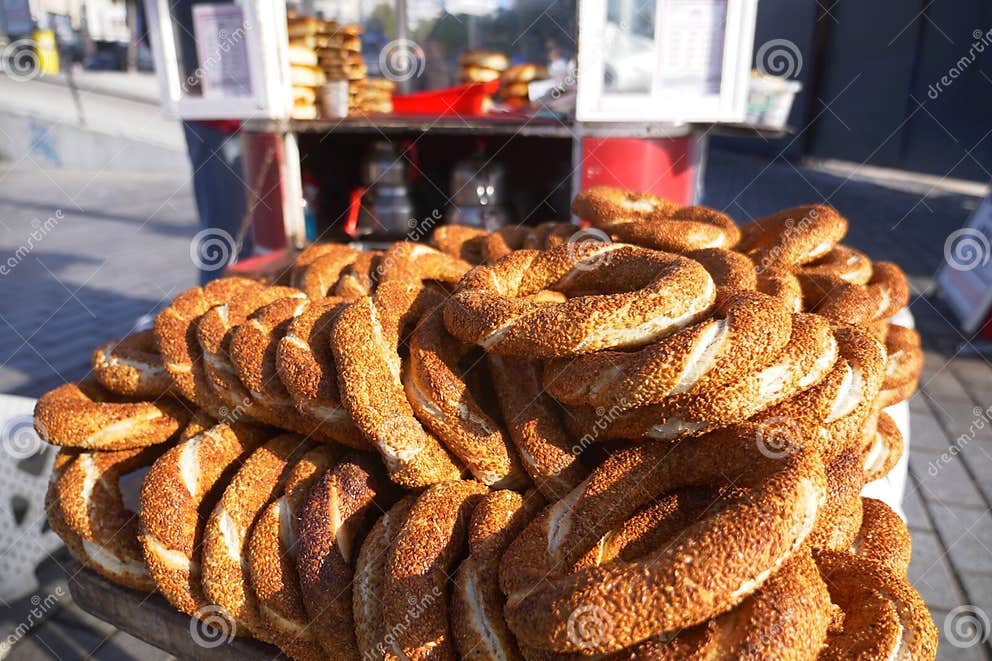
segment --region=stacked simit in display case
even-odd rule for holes
[[[158,315],[154,328],[96,350],[91,378],[50,391],[37,402],[36,423],[40,435],[60,447],[47,502],[51,523],[82,564],[114,582],[161,594],[179,610],[276,645],[294,659],[427,658],[518,659],[618,658],[934,659],[938,635],[926,607],[906,578],[911,539],[903,522],[886,504],[860,496],[863,485],[889,471],[904,451],[898,430],[883,408],[913,394],[923,359],[916,332],[888,321],[909,299],[900,269],[841,244],[848,222],[829,206],[797,207],[740,227],[723,213],[610,188],[582,192],[572,207],[591,227],[556,222],[489,232],[461,226],[439,226],[430,246],[401,241],[380,252],[322,243],[305,250],[279,283],[228,277],[182,293]],[[137,474],[141,487],[137,505],[128,505],[120,486]]]

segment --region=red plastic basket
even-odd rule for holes
[[[497,92],[499,88],[499,79],[482,83],[472,83],[441,89],[407,95],[393,95],[392,100],[394,114],[415,115],[478,115],[485,114],[484,101],[486,97]]]

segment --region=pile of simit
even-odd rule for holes
[[[934,659],[937,633],[926,607],[906,578],[911,540],[900,518],[882,502],[859,496],[864,485],[887,474],[903,453],[902,437],[884,408],[914,393],[923,357],[916,332],[888,320],[908,303],[908,286],[901,270],[841,244],[847,221],[828,206],[797,207],[740,227],[722,213],[610,188],[593,188],[576,198],[573,209],[591,228],[556,222],[489,232],[458,226],[438,227],[429,245],[400,242],[379,253],[324,243],[303,251],[282,283],[225,278],[181,294],[157,316],[154,328],[97,349],[91,378],[47,392],[36,405],[36,429],[60,448],[47,501],[50,522],[82,564],[117,583],[161,595],[194,618],[220,613],[230,632],[270,642],[294,659],[566,659],[571,658]],[[121,479],[143,474],[136,513],[125,507]]]

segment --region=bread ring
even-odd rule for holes
[[[831,370],[819,384],[759,414],[754,421],[770,427],[770,433],[783,432],[797,437],[785,441],[812,444],[828,464],[853,444],[851,439],[857,439],[873,410],[882,379],[885,357],[882,345],[869,335],[854,327],[835,328],[834,335],[838,344],[838,359]]]
[[[435,437],[426,432],[414,416],[401,382],[401,361],[398,351],[401,331],[425,311],[439,304],[442,298],[436,290],[393,282],[380,285],[374,297],[357,299],[341,313],[332,331],[331,343],[337,367],[342,399],[354,422],[379,452],[393,481],[410,488],[458,478],[462,471]]]
[[[816,315],[802,313],[793,315],[791,336],[785,347],[761,367],[714,391],[673,394],[659,404],[650,404],[625,410],[584,407],[574,407],[568,423],[573,435],[592,440],[652,438],[662,440],[670,440],[689,435],[697,435],[742,421],[820,382],[831,371],[837,356],[837,343],[825,319]]]
[[[338,452],[336,446],[318,446],[305,454],[296,465],[291,467],[286,479],[283,495],[268,504],[259,516],[250,532],[247,557],[253,592],[257,598],[261,620],[267,636],[288,656],[299,661],[321,659],[315,635],[318,630],[310,628],[297,571],[298,516],[313,484],[332,466]]]
[[[878,417],[877,429],[874,434],[870,436],[871,441],[864,450],[863,457],[866,483],[884,477],[898,462],[904,450],[904,442],[901,432],[889,414],[883,411]]]
[[[316,243],[309,246],[295,257],[290,275],[290,285],[298,289],[303,289],[303,279],[307,269],[314,261],[328,254],[337,255],[353,254],[358,252],[350,247],[339,243],[327,242],[325,243]]]
[[[847,220],[831,207],[823,205],[810,205],[791,208],[751,222],[741,228],[741,239],[737,249],[748,255],[755,264],[758,274],[786,270],[811,262],[828,254],[847,232]]]
[[[352,452],[346,455],[332,468],[323,473],[310,492],[300,510],[297,567],[301,592],[309,623],[308,631],[312,632],[327,658],[354,658],[358,656],[353,609],[352,578],[362,538],[380,512],[392,500],[393,490],[381,467],[372,455]]]
[[[924,602],[903,575],[883,564],[848,553],[832,551],[822,551],[814,554],[822,576],[829,589],[832,602],[841,608],[844,615],[841,629],[828,633],[827,644],[820,655],[820,659],[896,659],[931,660],[935,659],[938,640],[938,631]]]
[[[527,481],[515,452],[498,418],[494,419],[480,404],[476,395],[463,378],[459,365],[473,347],[462,344],[448,333],[443,323],[442,308],[438,307],[423,316],[410,337],[410,355],[404,386],[409,401],[417,417],[472,474],[476,479],[493,488],[513,488],[523,486]],[[475,358],[472,363],[478,363],[481,359]],[[475,369],[486,369],[484,364]]]
[[[251,586],[247,559],[249,531],[266,505],[280,494],[288,469],[312,446],[297,435],[285,434],[273,438],[251,453],[231,479],[206,522],[203,531],[202,566],[202,582],[204,593],[211,602],[220,607],[224,616],[232,622],[232,632],[236,635],[250,635],[269,642],[258,608],[258,601]]]
[[[195,321],[211,307],[225,302],[242,292],[261,289],[264,285],[248,279],[234,277],[215,280],[202,287],[198,287],[187,290],[178,295],[167,308],[163,309],[156,317],[154,329],[156,341],[163,358],[165,368],[178,391],[186,398],[217,418],[225,417],[218,411],[223,405],[210,385],[203,368],[202,351],[196,336]]]
[[[406,241],[393,243],[382,256],[377,268],[377,282],[381,284],[392,282],[409,285],[419,284],[422,280],[432,280],[454,284],[472,267],[469,263],[452,257],[427,245]]]
[[[816,451],[802,450],[774,460],[762,453],[754,442],[756,427],[743,425],[671,447],[655,443],[638,445],[610,456],[574,491],[539,515],[510,546],[501,561],[500,584],[507,596],[506,619],[521,644],[558,651],[609,652],[704,621],[740,603],[795,553],[812,529],[827,488],[824,468]],[[745,490],[745,495],[690,526],[677,541],[633,562],[612,563],[564,575],[568,567],[651,498],[681,486],[731,483]],[[593,644],[569,635],[568,622],[578,608],[592,604],[612,626]]]
[[[253,313],[246,322],[234,329],[230,344],[229,355],[241,382],[261,406],[277,415],[281,427],[294,431],[321,442],[340,442],[368,449],[368,444],[362,439],[353,425],[339,419],[332,420],[333,424],[325,425],[325,418],[311,415],[305,408],[296,408],[289,392],[279,377],[276,364],[277,348],[294,318],[310,305],[306,300],[295,296],[276,300]],[[329,354],[329,346],[324,349]]]
[[[230,358],[230,343],[235,329],[247,320],[248,316],[263,306],[284,297],[296,297],[304,301],[305,295],[296,289],[285,287],[268,287],[260,290],[247,291],[238,294],[228,301],[210,308],[195,322],[195,331],[202,350],[204,371],[218,399],[226,405],[227,415],[221,410],[221,418],[247,416],[258,421],[282,427],[284,422],[277,413],[267,408],[255,400],[241,382]]]
[[[862,525],[862,512],[860,492],[865,483],[863,467],[860,455],[851,449],[843,453],[826,466],[828,488],[825,502],[820,509],[816,526],[807,541],[812,549],[847,550],[855,540]]]
[[[337,381],[337,372],[330,344],[331,330],[339,314],[348,305],[343,299],[331,297],[309,304],[292,320],[285,334],[279,341],[276,354],[276,371],[300,413],[320,421],[321,429],[339,442],[360,449],[371,449],[370,445],[354,424],[342,404]]]
[[[477,344],[492,353],[537,357],[577,355],[607,348],[633,347],[649,343],[699,319],[711,307],[716,293],[711,277],[700,264],[682,257],[627,245],[582,242],[555,247],[543,252],[518,250],[490,266],[478,266],[465,276],[444,308],[447,330],[464,342]],[[595,291],[618,292],[576,296],[556,305],[531,301],[522,298],[546,289],[567,293]]]
[[[515,660],[521,658],[514,639],[503,618],[504,598],[500,590],[498,576],[499,560],[508,545],[525,527],[544,503],[535,493],[526,498],[508,489],[487,493],[474,509],[468,527],[469,556],[459,565],[453,581],[450,606],[450,623],[452,638],[462,659],[484,661]]]
[[[905,275],[898,266],[890,262],[875,262],[871,279],[863,286],[850,283],[836,276],[801,274],[798,277],[803,290],[804,306],[839,323],[861,325],[873,321],[888,318],[907,305],[909,298],[909,290]]]
[[[383,593],[385,582],[385,569],[388,552],[408,516],[417,496],[409,495],[399,501],[378,519],[363,543],[356,559],[353,586],[353,611],[356,638],[362,659],[385,659],[392,639],[387,639],[383,613]]]
[[[753,594],[731,611],[669,637],[650,640],[609,656],[610,659],[652,659],[676,661],[682,659],[742,659],[756,661],[767,659],[802,661],[815,658],[824,643],[831,618],[831,606],[829,593],[809,552],[803,549],[788,561]],[[587,656],[569,655],[579,659]],[[554,655],[558,659],[565,655]]]
[[[67,383],[42,395],[37,401],[34,412],[35,428],[40,438],[54,445],[104,451],[132,449],[161,443],[168,440],[189,420],[190,412],[184,404],[177,399],[163,398],[153,402],[125,400],[110,393],[91,377],[77,383]]]
[[[531,233],[531,228],[523,225],[510,225],[499,228],[488,235],[483,244],[483,251],[484,261],[491,264],[504,257],[514,251],[524,249],[525,244]]]
[[[803,295],[801,285],[794,274],[787,272],[779,272],[777,273],[760,273],[757,278],[756,289],[761,292],[781,300],[791,312],[803,312]]]
[[[858,285],[866,285],[871,278],[873,270],[872,261],[863,253],[848,246],[838,244],[833,247],[830,252],[815,260],[802,266],[798,272],[809,275],[826,275],[835,276],[845,281]]]
[[[654,343],[632,352],[602,351],[580,357],[552,359],[545,363],[544,386],[553,397],[567,404],[626,409],[661,402],[672,395],[706,393],[758,369],[776,356],[789,341],[792,323],[790,314],[778,300],[756,292],[735,292],[715,310],[714,316],[687,327]]]
[[[651,217],[629,216],[618,216],[602,221],[591,221],[594,226],[608,233],[614,240],[654,249],[680,253],[684,253],[701,249],[733,248],[740,238],[740,230],[730,217],[711,208],[700,206],[689,206]]]
[[[106,389],[119,395],[144,399],[154,399],[169,394],[172,383],[164,367],[161,355],[158,350],[153,331],[149,329],[131,334],[120,340],[104,344],[95,351],[92,358],[92,367],[95,376]]]
[[[489,234],[485,229],[463,225],[443,225],[435,229],[431,237],[431,243],[435,248],[451,257],[462,260],[473,265],[482,264],[485,260],[483,250],[483,245]]]
[[[895,324],[889,323],[886,330],[885,345],[887,356],[887,360],[885,368],[885,378],[882,388],[889,390],[910,383],[918,382],[923,366],[924,357],[919,334],[913,329]]]
[[[59,517],[66,528],[79,537],[79,545],[85,555],[79,560],[99,574],[117,583],[146,592],[155,592],[155,585],[144,562],[141,545],[138,540],[138,518],[125,504],[120,487],[120,480],[127,475],[148,467],[167,449],[163,444],[147,448],[108,452],[81,452],[73,454],[71,460],[60,467],[56,488]]]
[[[353,263],[343,269],[339,278],[329,295],[337,296],[346,300],[353,300],[363,296],[371,295],[377,284],[377,278],[379,271],[379,263],[383,253],[379,251],[364,251],[359,254]]]
[[[709,248],[687,252],[685,255],[704,266],[718,288],[718,302],[722,302],[726,295],[721,296],[721,292],[729,292],[735,290],[754,290],[757,286],[757,276],[753,263],[745,256],[740,253],[720,248]]]
[[[562,422],[562,412],[559,406],[544,390],[539,365],[521,358],[489,354],[487,358],[504,419],[524,469],[544,496],[553,501],[567,494],[585,478],[589,471],[577,459],[583,448],[573,445]]]
[[[204,523],[220,496],[219,485],[224,485],[243,458],[266,439],[267,435],[257,428],[239,424],[219,424],[170,449],[153,464],[144,480],[139,501],[140,528],[138,537],[143,549],[145,562],[161,594],[180,611],[193,616],[209,604],[201,585],[201,547]]]
[[[571,222],[557,221],[545,221],[531,228],[524,242],[523,249],[533,249],[542,250],[565,244],[581,229]]]
[[[905,574],[911,558],[911,538],[905,523],[885,502],[875,499],[865,497],[861,499],[863,510],[862,524],[856,538],[850,546],[850,551],[856,555],[885,564],[901,574]]]
[[[617,219],[629,218],[643,220],[666,216],[676,212],[682,207],[676,203],[648,193],[640,193],[608,186],[593,186],[577,194],[570,208],[575,215],[595,225],[610,223]]]
[[[448,615],[448,577],[458,562],[466,538],[469,518],[487,488],[476,481],[454,481],[434,485],[423,492],[417,499],[387,552],[383,593],[383,618],[388,647],[387,657],[415,661],[432,658],[453,658],[455,651],[449,630]],[[411,610],[420,615],[411,617]]]
[[[345,268],[355,263],[361,253],[343,245],[336,245],[334,250],[328,251],[316,258],[307,265],[298,278],[298,287],[312,300],[319,300],[329,295],[340,279]]]

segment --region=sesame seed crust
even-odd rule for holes
[[[107,390],[119,395],[147,399],[155,399],[169,394],[172,387],[172,383],[164,367],[161,354],[158,350],[153,331],[149,329],[131,334],[119,340],[107,343],[99,347],[92,355],[92,366],[94,375]]]
[[[269,436],[261,430],[244,424],[219,424],[172,447],[154,463],[143,481],[139,502],[139,541],[142,545],[145,561],[160,593],[178,610],[191,615],[209,604],[201,586],[200,565],[204,524],[232,475],[249,453]]]
[[[323,651],[330,658],[350,659],[358,656],[355,627],[352,584],[358,552],[363,538],[383,507],[389,504],[394,495],[394,489],[374,456],[365,453],[349,452],[331,468],[325,471],[316,482],[299,510],[299,528],[297,570],[304,605],[308,614],[309,627]]]
[[[905,523],[886,503],[877,499],[862,497],[863,514],[861,527],[851,549],[856,555],[885,564],[900,574],[905,574],[911,558],[911,538]]]
[[[40,438],[54,445],[92,450],[113,451],[144,447],[166,442],[187,422],[191,414],[187,406],[178,400],[166,397],[153,401],[136,401],[112,394],[91,376],[77,383],[67,383],[44,394],[37,401],[34,412],[35,428]]]

